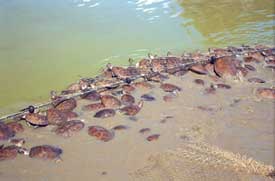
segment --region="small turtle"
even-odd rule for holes
[[[147,80],[155,82],[161,82],[170,78],[166,75],[160,74],[162,73],[156,72],[158,73],[155,73],[152,75],[149,74],[146,78],[147,78]]]
[[[151,60],[152,70],[155,72],[161,72],[165,70],[166,68],[166,59],[160,58],[155,58]]]
[[[114,109],[105,109],[101,110],[97,112],[96,113],[94,116],[94,117],[99,118],[106,118],[115,116],[115,112],[116,113]]]
[[[62,149],[59,148],[54,146],[48,145],[42,145],[38,146],[32,147],[29,153],[29,157],[32,158],[40,159],[45,160],[54,160],[58,161],[61,160],[60,156],[62,153],[63,152]]]
[[[10,138],[15,136],[15,132],[9,127],[4,123],[0,122],[0,140],[8,140]]]
[[[0,161],[9,160],[16,158],[18,153],[19,147],[18,147],[14,145],[7,146],[1,145],[0,148]]]
[[[162,84],[161,84],[160,88],[164,90],[166,92],[176,92],[174,91],[178,92],[176,91],[181,91],[181,88],[175,85],[168,83],[164,83]]]
[[[67,121],[68,119],[68,117],[65,112],[63,112],[57,109],[51,108],[52,109],[48,109],[46,113],[47,117],[48,123],[53,125],[57,125]]]
[[[86,99],[92,101],[99,101],[100,99],[100,94],[98,92],[94,91],[87,93],[80,97],[83,99]]]
[[[149,94],[144,94],[141,96],[141,100],[146,101],[154,101],[157,99],[155,97]]]
[[[100,126],[90,126],[88,129],[88,134],[91,136],[95,137],[99,140],[106,142],[107,142],[113,139],[115,135],[114,131],[112,131]]]
[[[225,89],[231,89],[231,86],[226,84],[218,83],[220,84],[216,84],[216,88]]]
[[[256,68],[251,65],[247,64],[245,64],[244,67],[249,70],[252,71],[256,71]]]
[[[129,85],[123,85],[122,88],[123,91],[127,93],[133,92],[135,89],[133,86]]]
[[[200,79],[195,79],[194,82],[195,83],[199,85],[203,85],[202,86],[205,84],[204,80]]]
[[[149,136],[145,139],[148,141],[153,141],[158,140],[158,139],[160,135],[161,134],[154,134]]]
[[[25,143],[25,139],[21,138],[16,138],[9,140],[10,143],[18,147],[22,147]]]
[[[201,64],[197,64],[192,66],[188,69],[191,71],[195,73],[204,75],[208,74],[208,72],[206,68]]]
[[[74,98],[70,98],[70,99],[63,100],[57,103],[58,104],[54,106],[55,108],[56,109],[64,112],[68,112],[73,110],[73,109],[77,107],[77,103],[75,99]]]
[[[78,120],[73,120],[65,122],[56,128],[54,132],[58,135],[62,136],[66,138],[73,136],[73,135],[83,129],[85,125],[82,121]]]
[[[101,103],[94,103],[92,104],[86,105],[82,107],[82,110],[85,111],[95,111],[105,108],[105,106]]]
[[[101,97],[101,101],[104,106],[108,108],[116,108],[121,106],[121,103],[119,99],[113,96],[109,95],[104,95],[102,96]]]
[[[139,133],[144,134],[146,134],[150,132],[152,130],[149,128],[143,128],[139,130]]]
[[[135,99],[132,95],[128,94],[124,94],[121,98],[121,100],[122,104],[127,105],[131,105],[135,103]]]
[[[117,67],[109,66],[109,67],[112,71],[113,75],[121,79],[132,78],[130,77],[138,76],[140,73],[137,68],[133,67],[124,68],[122,67]]]
[[[24,129],[23,125],[17,122],[10,122],[6,124],[10,129],[16,133],[23,132],[24,130]]]
[[[249,77],[248,82],[255,83],[265,83],[265,81],[259,78],[253,77],[251,78],[250,79]]]
[[[217,59],[214,64],[214,70],[215,72],[219,77],[226,78],[236,77],[238,72],[236,64],[237,60],[233,57],[229,56],[225,56],[227,57],[222,57]]]
[[[120,109],[120,111],[124,113],[126,115],[133,116],[137,114],[141,109],[143,106],[143,100],[139,101],[137,105],[132,105],[126,106]]]
[[[114,127],[111,129],[116,131],[119,130],[125,130],[129,128],[128,126],[123,125],[119,125]]]
[[[73,111],[69,112],[65,112],[66,115],[68,119],[78,118],[76,117],[80,116],[75,112],[71,112]]]
[[[256,91],[256,95],[263,98],[271,99],[275,99],[275,88],[258,88]]]
[[[24,115],[22,118],[26,120],[26,121],[32,125],[39,126],[47,126],[49,123],[46,116],[36,113],[31,113]]]
[[[164,96],[163,95],[163,100],[166,102],[170,102],[174,100],[176,98],[176,94],[168,94]]]
[[[136,82],[132,84],[134,87],[139,88],[148,89],[152,89],[153,87],[153,85],[147,82],[141,81],[143,82]]]

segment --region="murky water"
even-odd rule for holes
[[[198,0],[194,1],[188,0],[181,1],[167,0],[118,0],[114,1],[100,0],[62,0],[56,1],[52,0],[42,1],[28,0],[24,1],[18,0],[7,1],[1,0],[0,5],[0,99],[0,113],[6,113],[39,101],[46,100],[50,90],[59,90],[69,83],[82,77],[95,75],[107,61],[116,64],[126,64],[129,56],[137,60],[150,52],[161,54],[165,54],[168,50],[179,53],[185,50],[200,49],[205,49],[212,46],[221,46],[260,43],[273,44],[272,36],[274,28],[274,1],[266,0],[216,0],[212,1]]]

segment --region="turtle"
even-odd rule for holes
[[[100,99],[100,94],[96,91],[92,91],[90,92],[85,94],[81,96],[82,99],[86,99],[92,101],[99,101]]]
[[[139,133],[144,134],[148,133],[152,130],[149,128],[143,128],[139,130]]]
[[[90,126],[88,129],[88,134],[93,137],[96,137],[96,139],[106,142],[107,142],[113,139],[115,135],[114,131],[106,129],[106,128],[99,126]]]
[[[208,70],[201,64],[197,64],[192,66],[188,69],[191,71],[195,73],[204,75],[208,74]]]
[[[66,113],[54,108],[50,108],[52,109],[48,109],[46,113],[47,119],[49,124],[56,125],[60,124],[67,121],[68,119],[68,115],[67,117]]]
[[[162,82],[170,78],[166,75],[162,74],[158,72],[154,73],[152,74],[154,75],[150,75],[150,74],[146,76],[146,79],[149,81],[158,82]]]
[[[270,99],[275,99],[275,88],[258,88],[256,91],[256,95],[259,97]]]
[[[257,62],[255,63],[263,62],[265,58],[263,54],[262,53],[258,51],[253,51],[255,52],[248,52],[246,56],[244,57],[244,61],[247,62]]]
[[[122,125],[119,125],[115,126],[111,129],[116,131],[121,130],[125,130],[129,128],[128,126]]]
[[[65,112],[66,115],[68,119],[78,118],[76,117],[80,116],[75,112],[71,112],[73,111],[69,112]]]
[[[76,132],[78,132],[83,129],[85,125],[82,121],[78,120],[73,120],[65,122],[57,127],[54,131],[56,134],[66,138],[73,136]]]
[[[38,113],[29,113],[25,115],[22,118],[26,120],[28,124],[29,122],[31,125],[38,126],[47,126],[49,123],[46,116],[42,115]]]
[[[145,94],[141,95],[141,100],[146,101],[154,101],[157,99],[155,97],[149,94]]]
[[[101,97],[101,101],[104,106],[108,108],[116,108],[121,106],[121,103],[119,99],[113,96],[109,95],[104,95],[102,96]]]
[[[143,58],[145,59],[140,60],[136,65],[136,67],[140,69],[141,71],[146,72],[150,71],[151,67],[151,60],[149,59]]]
[[[167,56],[166,58],[165,56],[166,62],[166,69],[169,69],[181,66],[182,62],[183,63],[179,57],[171,56]]]
[[[20,133],[24,131],[24,128],[22,124],[17,122],[13,122],[15,121],[11,122],[10,122],[6,124],[10,129],[16,133],[19,133],[20,131]]]
[[[130,93],[134,91],[135,89],[136,88],[131,85],[125,84],[127,85],[124,85],[121,87],[124,92],[126,93]]]
[[[158,139],[160,135],[161,134],[154,134],[149,136],[145,139],[148,141],[154,141]]]
[[[154,58],[151,60],[151,64],[153,72],[161,72],[165,70],[166,69],[166,65],[167,61],[165,58]]]
[[[123,107],[120,109],[120,112],[122,112],[126,115],[133,116],[137,114],[141,109],[143,106],[143,100],[139,101],[137,105],[131,105]]]
[[[214,64],[214,70],[216,74],[220,77],[225,78],[233,78],[237,76],[238,70],[235,62],[237,61],[235,57],[229,56],[225,56],[227,57],[222,57],[217,59]]]
[[[139,82],[136,82],[132,84],[134,87],[139,88],[148,89],[152,89],[154,86],[151,84],[147,82],[143,81]]]
[[[204,86],[205,84],[204,80],[200,79],[195,79],[193,82],[199,85],[200,85]]]
[[[40,145],[38,146],[33,147],[30,149],[29,156],[31,158],[33,158],[45,160],[52,160],[59,161],[61,160],[60,156],[63,152],[63,150],[61,148],[49,145]]]
[[[94,116],[94,117],[99,118],[106,118],[115,116],[116,111],[113,109],[103,109],[97,112],[96,113]]]
[[[220,84],[216,84],[214,87],[222,89],[231,89],[231,86],[227,84],[226,84],[218,83]]]
[[[244,67],[249,70],[252,71],[256,71],[256,68],[254,66],[247,64],[245,64]]]
[[[95,103],[86,105],[82,107],[82,110],[85,111],[94,111],[99,110],[105,108],[105,107],[101,102],[99,103]]]
[[[58,103],[54,105],[54,108],[61,111],[66,112],[67,112],[71,111],[77,107],[77,103],[75,99],[73,98],[69,98],[71,99],[67,99],[59,101]]]
[[[113,66],[111,64],[107,64],[108,68],[112,71],[113,75],[121,79],[131,78],[136,76],[140,75],[140,73],[138,69],[134,67],[129,67],[125,68],[121,67]]]
[[[6,140],[10,139],[10,138],[15,136],[15,132],[9,127],[4,123],[2,122],[0,122],[0,140]]]
[[[181,88],[175,85],[168,83],[164,83],[160,85],[160,88],[164,90],[166,92],[177,92],[183,90]]]
[[[125,94],[121,96],[121,100],[122,104],[126,105],[130,105],[135,103],[135,99],[132,95],[128,94]]]
[[[16,158],[18,153],[19,147],[18,147],[14,145],[7,146],[1,145],[0,145],[0,161],[9,160]]]
[[[248,82],[255,83],[265,83],[266,81],[262,79],[255,77],[251,77],[253,78],[249,78],[248,81]]]

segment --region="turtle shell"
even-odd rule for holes
[[[88,129],[88,134],[91,136],[95,137],[99,140],[106,142],[107,142],[113,139],[114,137],[114,132],[103,127],[99,126],[90,126]]]
[[[53,160],[59,158],[63,151],[60,148],[48,145],[39,145],[41,146],[36,146],[31,148],[29,155],[30,158],[35,158],[45,160]]]
[[[58,135],[62,136],[66,138],[73,136],[76,132],[78,132],[83,129],[85,125],[82,121],[76,120],[73,120],[66,122],[56,128],[54,132]]]
[[[15,136],[15,132],[4,123],[0,122],[0,140],[8,140],[10,138]]]
[[[37,113],[30,113],[26,115],[25,118],[26,121],[34,125],[40,126],[44,126],[48,125],[48,121],[46,116],[41,115]]]

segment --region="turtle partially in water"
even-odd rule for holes
[[[0,145],[0,161],[9,160],[16,158],[18,153],[19,147],[18,147],[14,145],[7,146],[1,145]]]
[[[114,131],[106,129],[106,128],[99,126],[90,126],[88,129],[88,134],[91,136],[96,137],[96,139],[106,142],[107,142],[113,139],[115,135]]]
[[[101,101],[104,106],[108,108],[116,108],[121,106],[121,103],[119,99],[113,96],[109,95],[104,95],[102,96],[101,97]]]
[[[77,103],[75,99],[73,98],[69,98],[71,99],[68,99],[60,101],[56,104],[54,106],[55,109],[65,112],[69,112],[76,108],[77,107]]]
[[[15,136],[15,132],[4,123],[0,122],[0,140],[8,140],[10,138]]]
[[[162,84],[161,84],[160,88],[164,90],[162,91],[169,92],[175,92],[183,90],[179,87],[175,85],[168,83],[164,83]]]
[[[10,122],[6,124],[10,129],[16,133],[23,132],[24,130],[24,128],[22,124],[18,122]]]
[[[52,109],[48,109],[46,113],[47,115],[47,119],[49,123],[49,124],[56,125],[60,124],[67,121],[68,119],[68,115],[67,117],[66,113],[54,108],[50,108]]]
[[[132,86],[127,84],[128,85],[124,85],[121,87],[124,92],[126,93],[130,93],[134,91],[135,89],[136,88]]]
[[[95,103],[86,105],[82,107],[82,110],[85,111],[95,111],[105,108],[105,107],[101,102],[99,103]]]
[[[125,130],[129,128],[128,126],[124,125],[119,125],[115,126],[111,129],[116,131],[121,130]]]
[[[141,100],[148,101],[154,101],[157,99],[155,97],[149,94],[145,94],[141,95]]]
[[[26,120],[26,121],[32,125],[37,126],[47,126],[49,123],[46,116],[42,115],[38,113],[29,113],[25,115],[22,118]]]
[[[106,118],[115,116],[116,111],[113,109],[104,109],[102,110],[101,110],[97,112],[96,113],[94,116],[94,117],[99,118]]]
[[[36,146],[31,148],[29,153],[29,157],[32,158],[40,159],[45,160],[54,160],[58,161],[61,160],[60,156],[63,152],[62,149],[54,146],[48,145],[39,145],[41,146]]]
[[[150,89],[152,89],[154,86],[148,82],[142,81],[140,82],[136,82],[132,84],[135,88]]]
[[[129,67],[125,68],[121,67],[113,66],[111,64],[107,64],[108,69],[112,71],[113,75],[114,76],[119,78],[122,79],[130,78],[140,75],[140,71],[137,68],[133,67]]]
[[[82,99],[84,99],[92,101],[99,101],[100,99],[100,94],[98,92],[94,91],[87,93],[81,96]]]
[[[143,106],[143,100],[139,101],[137,105],[132,105],[126,106],[120,109],[120,112],[124,113],[126,115],[133,116],[137,114],[141,109]]]
[[[78,120],[73,120],[65,122],[57,127],[54,131],[56,134],[66,138],[73,136],[74,134],[82,130],[83,129],[85,125],[82,121]]]
[[[128,94],[124,94],[123,96],[122,94],[121,100],[122,104],[126,105],[130,105],[135,103],[135,99],[132,95]]]

